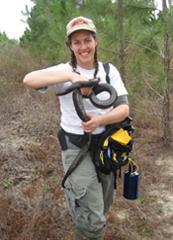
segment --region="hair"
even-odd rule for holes
[[[70,64],[71,65],[74,72],[78,72],[76,71],[77,65],[77,63],[76,58],[74,53],[70,48],[71,53],[71,57]],[[95,51],[94,57],[95,69],[94,76],[93,76],[95,79],[98,71],[98,65],[99,67],[98,63],[97,52],[97,48],[96,46]],[[67,46],[70,46],[71,42],[71,34],[68,38],[66,44],[67,42]],[[92,32],[91,33],[94,39],[96,39],[96,34]]]

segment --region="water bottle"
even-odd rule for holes
[[[124,173],[124,178],[123,191],[123,195],[126,199],[133,200],[134,200],[138,198],[139,182],[139,176],[140,176],[138,172],[135,169],[135,167],[132,171],[130,164],[129,166],[129,170],[125,172]]]

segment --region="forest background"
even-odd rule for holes
[[[140,184],[140,196],[138,200],[132,201],[125,200],[122,195],[122,178],[119,180],[117,194],[114,204],[107,217],[108,223],[105,229],[105,239],[132,240],[154,239],[160,240],[173,239],[172,223],[173,219],[173,191],[172,132],[173,122],[172,118],[173,66],[172,62],[173,50],[173,12],[172,1],[168,1],[169,5],[163,0],[163,11],[156,11],[153,0],[121,0],[117,1],[101,0],[72,0],[68,1],[58,0],[34,0],[35,6],[29,11],[27,7],[23,13],[27,18],[28,27],[19,41],[7,37],[5,33],[0,33],[0,120],[1,124],[0,133],[0,147],[1,151],[0,164],[0,240],[36,240],[71,239],[72,233],[72,223],[66,207],[63,191],[60,186],[63,175],[59,152],[59,145],[56,136],[60,115],[56,96],[51,92],[45,95],[23,87],[22,80],[25,74],[33,70],[68,61],[69,53],[65,43],[65,27],[68,21],[74,17],[82,15],[91,18],[96,23],[99,40],[99,59],[105,62],[111,62],[118,68],[128,90],[131,109],[131,114],[135,128],[134,139],[134,148],[133,155],[138,163],[141,177]]]

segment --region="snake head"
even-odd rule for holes
[[[73,91],[77,89],[90,87],[94,87],[97,86],[100,80],[100,78],[92,78],[94,79],[90,79],[87,81],[78,81],[71,84],[70,85],[58,90],[56,93],[57,97],[58,96],[64,95]]]
[[[93,84],[93,86],[95,86],[100,82],[100,78],[95,78],[87,80]]]

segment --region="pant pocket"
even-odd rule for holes
[[[85,187],[79,185],[73,182],[69,179],[66,185],[66,190],[67,198],[69,203],[70,211],[71,213],[76,226],[78,228],[83,232],[84,232],[86,236],[90,237],[94,237],[99,234],[102,230],[105,224],[104,207],[103,196],[102,187],[100,183],[98,182],[97,177],[90,182],[90,184]]]
[[[99,178],[102,185],[103,191],[104,207],[104,212],[106,213],[110,208],[113,202],[113,199],[115,191],[114,187],[115,183],[115,175],[112,171],[110,174],[105,174],[101,172],[99,172]]]

